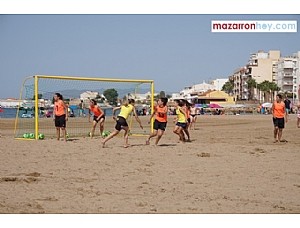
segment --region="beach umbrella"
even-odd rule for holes
[[[195,104],[195,107],[198,108],[207,108],[209,106],[206,104]]]
[[[266,102],[267,103],[263,103],[262,106],[262,107],[267,108],[271,108],[272,107],[272,103]]]
[[[207,106],[210,108],[223,108],[221,106],[215,103],[212,103]]]

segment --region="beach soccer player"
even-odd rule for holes
[[[60,140],[60,129],[62,132],[62,134],[65,141],[67,141],[66,130],[66,122],[68,119],[68,107],[63,100],[63,96],[59,93],[55,93],[53,99],[54,97],[54,102],[53,119],[55,123],[56,130],[57,140]]]
[[[129,146],[128,141],[129,127],[127,121],[128,117],[133,113],[137,121],[142,129],[143,129],[143,127],[139,118],[136,111],[134,104],[135,104],[135,100],[133,99],[129,99],[119,107],[115,107],[113,110],[113,119],[116,120],[115,130],[107,137],[102,141],[102,147],[105,147],[105,143],[111,139],[115,136],[119,134],[119,133],[122,129],[125,131],[124,135],[124,139],[125,143],[124,144],[124,148],[130,147]],[[116,118],[115,113],[117,110],[121,110],[117,117]]]
[[[286,140],[282,140],[282,133],[285,126],[285,122],[289,121],[288,120],[288,115],[286,111],[285,104],[282,99],[282,95],[280,94],[279,93],[276,97],[276,101],[273,102],[272,109],[273,118],[274,130],[274,142],[287,142]]]
[[[95,131],[95,129],[98,123],[99,123],[100,131],[100,136],[103,137],[104,126],[105,116],[105,115],[102,109],[97,105],[97,101],[95,99],[91,99],[90,102],[90,104],[88,116],[88,121],[91,122],[91,118],[90,118],[93,113],[93,117],[92,128],[90,133],[90,137],[93,138]]]
[[[150,143],[150,139],[154,137],[156,137],[155,145],[157,145],[159,141],[164,133],[167,125],[167,118],[168,108],[167,106],[168,98],[159,98],[155,107],[154,111],[151,116],[149,123],[155,115],[155,118],[153,126],[154,131],[151,133],[146,141],[146,145],[149,145]]]
[[[176,100],[175,103],[176,117],[174,120],[175,123],[176,121],[176,124],[174,128],[173,132],[179,136],[179,140],[183,143],[185,142],[184,137],[184,135],[183,131],[187,126],[187,117],[185,112],[182,107],[183,107],[184,103],[182,101]]]

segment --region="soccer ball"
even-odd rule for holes
[[[105,137],[109,136],[111,132],[109,131],[103,131],[102,136]]]
[[[24,133],[23,136],[23,138],[29,138],[29,134],[28,133]]]
[[[92,133],[90,132],[88,132],[88,136],[90,137]]]
[[[34,133],[30,133],[29,136],[30,139],[35,139],[35,134]]]
[[[44,134],[39,133],[41,134],[38,135],[38,139],[44,139],[45,138]]]

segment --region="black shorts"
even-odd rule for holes
[[[158,130],[159,129],[163,131],[165,131],[167,124],[167,122],[161,122],[155,119],[153,127],[154,130]]]
[[[197,114],[189,114],[194,118],[196,115]]]
[[[273,121],[274,127],[279,127],[277,128],[283,129],[285,126],[285,122],[284,118],[274,118],[273,116]]]
[[[116,126],[115,124],[115,129],[119,131],[123,128],[121,127],[128,127],[128,123],[127,123],[126,119],[120,116],[118,116],[117,119]]]
[[[93,117],[93,121],[96,121],[97,124],[101,119],[104,119],[105,121],[105,115],[102,115],[100,119],[98,121],[98,117],[100,116],[95,116]]]
[[[187,125],[186,123],[177,122],[176,125],[176,126],[183,127],[181,128],[186,129]]]
[[[65,128],[66,126],[66,115],[62,115],[60,116],[55,116],[55,127],[60,128]]]

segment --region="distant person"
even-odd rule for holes
[[[65,141],[67,141],[66,130],[66,122],[68,119],[68,107],[63,100],[63,96],[59,93],[55,93],[54,98],[53,121],[54,119],[56,130],[57,140],[60,140],[60,129],[62,132],[62,134]]]
[[[174,128],[173,132],[179,136],[179,140],[183,143],[185,142],[184,138],[184,134],[183,131],[187,126],[187,119],[186,114],[182,107],[184,105],[182,101],[176,100],[175,103],[175,107],[176,117],[174,120],[175,123],[176,121],[176,124]]]
[[[197,118],[197,112],[199,109],[195,107],[195,105],[196,104],[192,103],[190,109],[190,119],[191,121],[189,126],[191,130],[192,129],[195,130],[195,126]]]
[[[91,99],[90,102],[90,104],[88,116],[88,121],[91,122],[90,118],[93,113],[93,119],[92,128],[90,133],[90,137],[92,138],[94,137],[95,129],[98,123],[99,123],[100,131],[100,136],[103,137],[104,126],[105,116],[105,115],[102,109],[98,106],[96,101],[95,99]]]
[[[297,127],[300,128],[300,102],[298,102],[297,109]]]
[[[146,141],[146,145],[149,145],[150,143],[150,139],[157,136],[155,143],[155,145],[158,145],[158,143],[165,131],[166,130],[167,122],[168,107],[167,106],[168,98],[161,98],[159,99],[158,100],[157,105],[156,105],[153,113],[150,118],[150,122],[149,120],[150,123],[152,119],[155,115],[155,120],[153,126],[154,131],[151,133]]]
[[[180,101],[184,104],[183,105],[182,109],[185,111],[187,120],[186,124],[187,124],[186,128],[183,129],[184,134],[187,136],[187,140],[186,141],[184,136],[184,141],[191,142],[190,137],[189,126],[191,121],[190,114],[190,103],[186,100],[182,100]]]
[[[289,100],[287,96],[286,96],[284,101],[285,107],[287,113],[290,114],[291,105],[291,101]]]
[[[286,140],[282,140],[282,133],[285,126],[285,122],[289,121],[288,120],[288,113],[287,113],[285,108],[285,104],[282,100],[282,95],[280,94],[279,93],[276,97],[276,101],[273,102],[272,109],[273,118],[274,130],[274,142],[286,142]]]
[[[200,114],[203,115],[205,114],[204,108],[201,108],[200,110]]]
[[[81,100],[78,106],[79,108],[79,116],[81,116],[85,117],[84,106],[83,100]]]
[[[128,99],[123,105],[119,107],[115,107],[113,110],[113,119],[116,120],[115,131],[113,132],[106,138],[102,141],[102,147],[105,147],[105,143],[111,139],[115,136],[119,134],[119,133],[122,129],[125,131],[124,138],[125,143],[124,144],[124,148],[126,148],[130,146],[128,143],[128,139],[129,129],[128,125],[127,120],[130,114],[133,113],[137,121],[142,129],[143,129],[143,127],[139,118],[136,111],[134,104],[135,104],[135,100],[133,99]],[[118,110],[120,110],[119,116],[115,117],[115,112]]]

